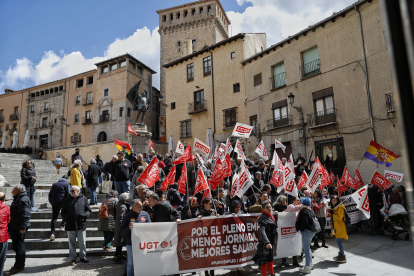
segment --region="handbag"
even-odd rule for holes
[[[316,217],[312,217],[312,222],[313,222],[310,230],[315,233],[319,233],[321,231],[321,227],[319,222],[317,218]]]
[[[107,194],[111,191],[112,187],[112,182],[110,181],[103,181],[102,184],[102,188],[101,192]]]

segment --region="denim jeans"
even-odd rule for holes
[[[101,174],[98,178],[98,184],[102,184],[103,180],[103,173],[101,173]]]
[[[97,198],[96,187],[91,187],[89,188],[90,196],[90,204],[98,203],[97,202]]]
[[[342,240],[340,239],[336,239],[336,242],[338,246],[339,250],[339,251],[343,256],[344,254],[344,248],[342,242]]]
[[[306,231],[301,232],[302,238],[302,242],[305,256],[306,262],[305,266],[310,266],[310,265],[312,262],[312,252],[310,248],[310,247],[312,240],[313,236],[314,238],[315,233],[308,229],[304,230]]]
[[[137,193],[138,194],[136,189],[131,189],[130,192],[130,202],[137,197]]]
[[[84,259],[86,256],[86,230],[78,230],[74,231],[67,231],[68,238],[69,242],[69,257],[73,260],[77,260],[76,245],[76,238],[78,241],[79,247],[79,251],[80,259]]]
[[[134,276],[134,269],[133,258],[133,254],[132,245],[126,245],[127,253],[127,276]]]
[[[123,193],[129,193],[130,191],[130,182],[129,180],[127,181],[115,181],[115,187],[118,192],[118,198]]]
[[[1,243],[0,244],[0,275],[3,275],[4,266],[6,259],[7,254],[8,242],[6,241]]]
[[[31,202],[31,207],[34,207],[34,196],[35,188],[33,184],[32,186],[30,186],[26,187],[27,194]]]

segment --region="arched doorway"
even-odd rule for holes
[[[102,142],[107,141],[107,136],[105,132],[103,131],[98,134],[97,142]]]

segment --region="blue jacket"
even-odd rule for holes
[[[148,213],[144,211],[141,211],[141,213],[137,213],[133,211],[130,211],[129,213],[124,216],[121,225],[120,232],[126,239],[126,245],[132,245],[131,238],[131,230],[129,229],[129,225],[131,221],[131,219],[135,219],[135,223],[144,223],[151,222],[151,220]]]
[[[62,206],[64,201],[70,194],[70,182],[67,181],[67,179],[61,178],[55,183],[53,183],[51,189],[49,193],[49,202],[51,205]]]

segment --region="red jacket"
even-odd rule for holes
[[[319,211],[320,207],[313,198],[312,201],[312,207],[314,212],[317,213],[315,212]]]
[[[9,238],[8,233],[8,224],[10,221],[10,207],[7,205],[3,203],[5,202],[0,201],[0,243],[5,242],[7,242]]]

